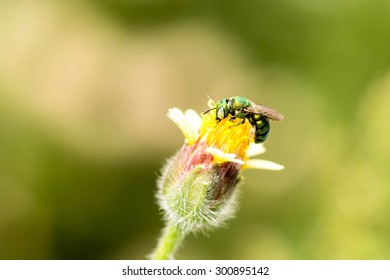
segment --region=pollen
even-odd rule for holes
[[[204,114],[199,132],[200,132],[200,139],[207,142],[207,146],[216,148],[220,150],[225,154],[235,154],[237,158],[245,161],[247,158],[247,153],[249,146],[254,140],[253,134],[254,134],[253,128],[247,119],[244,123],[242,123],[243,119],[239,119],[231,120],[226,118],[218,122],[215,118],[215,114]]]

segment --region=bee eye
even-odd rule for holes
[[[223,119],[225,118],[225,114],[224,109],[223,107],[220,107],[217,112],[217,115],[218,119],[222,120]]]

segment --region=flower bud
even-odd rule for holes
[[[240,175],[241,164],[233,162],[213,163],[212,156],[206,149],[205,143],[197,142],[191,147],[186,144],[169,160],[163,170],[162,176],[158,183],[158,200],[165,213],[165,218],[171,223],[179,225],[186,232],[193,232],[201,229],[205,229],[219,225],[232,216],[235,207],[235,189],[237,184],[240,180],[239,173]]]

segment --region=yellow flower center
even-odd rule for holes
[[[229,117],[217,122],[215,118],[215,112],[211,111],[211,112],[203,115],[202,123],[200,129],[200,134],[199,138],[207,142],[207,146],[216,148],[227,154],[235,154],[238,159],[246,160],[247,158],[246,154],[250,143],[254,141],[253,133],[253,128],[247,119],[242,125],[243,119],[236,119],[230,122]]]

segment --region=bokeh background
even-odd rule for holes
[[[207,93],[217,99],[239,95],[278,109],[286,117],[282,123],[273,123],[264,158],[286,165],[282,172],[248,170],[244,172],[245,182],[240,189],[240,211],[227,226],[209,233],[188,237],[177,255],[177,259],[390,259],[390,253],[390,2],[385,0],[249,1],[194,1],[162,0],[140,1],[106,0],[95,1],[1,0],[0,5],[0,259],[143,259],[152,251],[163,224],[154,196],[156,179],[163,162],[183,144],[182,134],[166,116],[169,107],[192,108],[202,113],[207,107]]]

